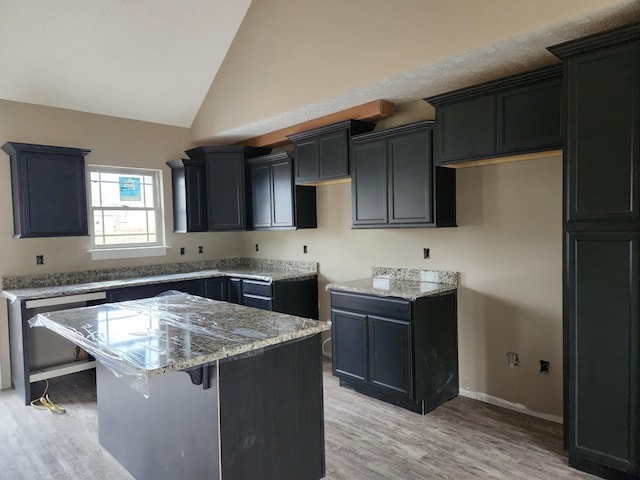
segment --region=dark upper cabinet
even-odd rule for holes
[[[246,159],[270,153],[270,148],[263,148],[239,146],[224,146],[214,147],[206,146],[204,147],[197,147],[186,152],[190,159],[203,162],[204,167],[206,190],[206,218],[208,231],[223,231],[246,230],[245,175],[245,168],[244,163]]]
[[[638,140],[640,112],[640,49],[637,43],[614,46],[567,58],[567,117],[568,124],[566,157],[567,161],[568,201],[565,220],[572,222],[600,220],[613,221],[640,221],[640,177]]]
[[[565,85],[566,139],[564,154],[564,304],[564,413],[565,441],[570,465],[605,478],[640,478],[640,321],[640,240],[639,205],[640,193],[638,160],[640,131],[640,25],[633,25],[550,47],[551,51],[563,60]]]
[[[350,136],[374,130],[375,124],[354,120],[349,120],[335,124],[288,136],[294,144],[295,184],[313,183],[348,178],[350,174],[349,147]]]
[[[85,167],[85,156],[92,150],[8,142],[1,147],[10,157],[14,229],[15,236],[21,238],[36,237],[80,236],[88,234]]]
[[[482,159],[538,152],[562,148],[562,69],[560,65],[538,70],[427,98],[425,100],[436,107],[435,165],[449,165]]]
[[[426,121],[352,137],[352,223],[354,228],[372,228],[436,226],[455,226],[455,170],[434,168],[432,160],[432,122]]]
[[[173,193],[173,206],[174,232],[178,233],[193,232],[202,232],[207,230],[207,213],[206,206],[207,202],[206,191],[205,168],[203,160],[182,159],[166,162],[171,169]]]
[[[248,228],[258,230],[269,230],[317,227],[316,204],[316,192],[314,186],[306,186],[294,185],[293,178],[293,164],[290,155],[286,152],[258,157],[247,160],[249,217]]]

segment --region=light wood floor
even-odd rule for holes
[[[325,363],[324,390],[327,480],[519,479],[593,479],[597,478],[567,467],[562,447],[561,425],[515,413],[466,398],[458,397],[425,416],[421,416],[339,387],[337,379],[331,376],[330,365]],[[50,390],[51,399],[68,409],[66,414],[58,415],[24,406],[14,391],[6,390],[0,392],[0,479],[131,480],[132,476],[99,445],[97,438],[97,413],[93,372],[83,372],[52,380]]]

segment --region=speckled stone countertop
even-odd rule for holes
[[[371,277],[350,281],[327,284],[327,290],[341,291],[387,297],[401,298],[413,301],[422,297],[442,295],[457,289],[458,272],[421,270],[417,269],[384,267],[374,267]]]
[[[302,280],[317,275],[317,264],[313,262],[302,262],[262,259],[251,259],[237,258],[210,261],[135,267],[31,276],[3,277],[3,289],[1,294],[10,301],[57,297],[102,291],[117,288],[221,276],[232,276],[266,281],[291,280]]]
[[[329,329],[329,325],[324,322],[212,300],[181,293],[174,293],[152,298],[38,314],[29,321],[31,326],[46,327],[88,351],[114,372],[129,375],[150,377],[173,371],[185,370],[285,342],[314,335]]]

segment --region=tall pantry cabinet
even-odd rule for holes
[[[640,338],[639,334],[640,286],[640,25],[634,25],[560,44],[549,49],[563,61],[565,90],[564,213],[564,327],[565,381],[565,430],[570,466],[607,478],[625,479],[640,478]]]

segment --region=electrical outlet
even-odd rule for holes
[[[303,248],[303,253],[306,254],[308,253],[308,250],[307,245],[304,245]]]
[[[540,360],[540,373],[545,374],[549,374],[550,372],[550,361]]]
[[[255,244],[255,251],[258,252],[259,250],[259,244]]]
[[[424,259],[426,259],[430,258],[430,249],[428,248],[424,248],[423,251],[423,255]]]
[[[42,255],[36,255],[36,265],[43,265],[44,263],[44,256]]]
[[[185,247],[180,247],[180,255],[185,255]]]
[[[203,246],[198,246],[198,253],[201,254],[203,253]]]

